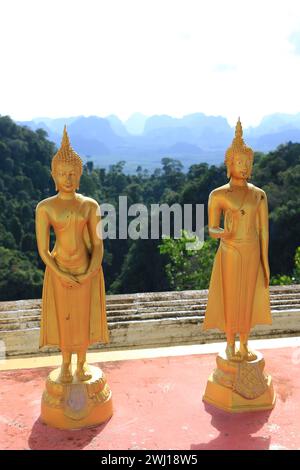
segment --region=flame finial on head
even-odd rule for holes
[[[249,159],[251,168],[253,161],[254,153],[252,149],[246,145],[243,139],[243,130],[241,122],[239,116],[235,129],[235,136],[230,147],[227,150],[225,156],[225,164],[227,167],[227,176],[230,177],[230,167],[235,156],[239,154],[246,155]]]
[[[53,157],[51,166],[53,171],[55,172],[56,168],[59,163],[64,163],[74,165],[78,169],[80,176],[82,173],[82,161],[79,155],[75,151],[72,147],[69,138],[66,127],[66,124],[64,127],[62,139],[60,148],[57,153]]]
[[[239,117],[236,125],[235,132],[235,139],[237,138],[241,138],[242,140],[243,134],[243,130],[242,125],[240,119],[240,117]]]
[[[70,142],[69,137],[67,131],[66,125],[64,125],[63,136],[62,135],[61,147],[65,148],[69,148],[70,146]]]

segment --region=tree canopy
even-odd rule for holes
[[[51,159],[56,150],[55,145],[47,139],[47,134],[41,129],[34,132],[26,127],[17,125],[7,116],[0,117],[0,300],[41,297],[44,266],[37,253],[34,218],[35,208],[39,201],[55,193],[50,171]],[[107,169],[96,168],[90,158],[85,164],[80,187],[80,192],[97,200],[99,204],[112,203],[118,210],[118,199],[121,194],[128,196],[128,204],[143,203],[148,207],[152,204],[207,204],[209,192],[227,181],[224,165],[217,166],[204,163],[193,165],[184,174],[182,163],[167,156],[161,160],[161,166],[151,173],[138,165],[135,174],[126,174],[123,160]],[[177,257],[182,247],[182,240],[169,241],[155,240],[105,240],[104,271],[107,291],[111,293],[140,292],[206,287],[215,246],[206,236],[204,250],[187,257],[188,265],[179,267],[177,274],[172,262],[184,262]],[[300,144],[288,143],[267,154],[257,153],[255,157],[252,178],[253,183],[266,191],[268,197],[270,213],[270,267],[273,276],[285,275],[292,282],[295,276],[295,253],[299,245],[300,221]],[[207,211],[205,211],[205,223],[207,223]],[[186,269],[182,279],[179,275]],[[201,266],[205,268],[200,276]]]

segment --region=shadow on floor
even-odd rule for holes
[[[219,435],[214,439],[206,443],[194,444],[190,445],[192,450],[249,450],[265,450],[269,449],[271,438],[270,436],[252,436],[256,433],[268,422],[272,410],[240,413],[232,414],[225,412],[205,403],[205,411],[211,415],[211,425],[219,431]]]
[[[102,433],[102,432],[109,421],[98,426],[76,430],[62,430],[50,427],[43,423],[38,419],[34,424],[30,435],[28,441],[29,448],[33,450],[50,450],[54,449],[61,450],[77,450],[83,449],[97,436]]]

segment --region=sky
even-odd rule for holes
[[[277,112],[300,113],[300,0],[66,0],[0,0],[0,115],[8,115],[17,120],[29,120],[36,117],[62,117],[82,115],[106,116],[113,113],[125,121],[134,111],[148,115],[166,114],[178,117],[199,111],[209,115],[223,115],[232,126],[240,115],[244,126],[257,125],[264,115]]]

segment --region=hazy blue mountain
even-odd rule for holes
[[[30,127],[30,129],[34,130],[34,131],[40,128],[45,130],[48,134],[51,130],[51,128],[47,126],[45,122],[43,121],[35,120],[31,120],[33,121],[16,121],[16,123],[25,126]]]
[[[177,142],[177,143],[171,146],[167,149],[170,153],[171,154],[175,154],[180,155],[178,154],[185,155],[190,155],[188,154],[194,155],[198,155],[203,154],[203,150],[198,147],[198,146],[184,142]]]
[[[92,137],[88,138],[79,134],[71,132],[69,134],[73,148],[83,157],[92,157],[93,160],[97,161],[101,164],[99,157],[105,156],[109,156],[111,152],[108,146],[104,143]]]
[[[153,116],[146,120],[144,134],[147,139],[153,139],[160,144],[169,145],[174,145],[178,142],[184,142],[199,146],[205,149],[223,149],[232,138],[232,129],[224,117],[206,116],[200,112],[195,114],[187,115],[182,118],[173,118],[167,115],[157,116]]]
[[[217,164],[223,161],[225,152],[234,137],[234,130],[223,116],[207,116],[202,113],[196,113],[177,118],[166,115],[158,115],[147,117],[139,113],[134,113],[124,124],[117,116],[113,115],[103,118],[96,116],[85,117],[81,116],[55,119],[45,118],[37,118],[31,121],[21,123],[33,129],[42,128],[48,133],[49,139],[60,145],[63,127],[66,124],[73,145],[83,158],[88,156],[94,160],[96,164],[104,167],[122,160],[126,161],[126,171],[134,171],[138,165],[151,170],[159,165],[161,158],[166,157],[179,159],[185,168],[194,163],[206,162]],[[291,115],[279,113],[264,117],[259,125],[244,130],[245,142],[256,151],[267,152],[288,141],[300,142],[300,114]]]
[[[53,132],[62,135],[63,129],[65,124],[67,127],[73,122],[78,119],[82,117],[83,116],[77,116],[75,117],[71,117],[57,118],[53,119],[44,117],[34,118],[33,121],[38,124],[43,123]]]
[[[231,132],[231,128],[227,122],[226,118],[219,116],[208,116],[202,113],[194,113],[192,114],[186,115],[181,118],[177,118],[171,117],[167,115],[155,115],[148,118],[145,123],[145,127],[144,132],[149,133],[155,129],[184,127],[195,130],[197,132],[212,128],[224,132]]]
[[[298,143],[300,142],[300,128],[298,129],[290,129],[263,135],[256,137],[252,137],[246,138],[247,144],[257,151],[268,152],[276,149],[279,145],[284,144],[289,142]]]
[[[123,123],[117,116],[113,115],[109,115],[104,119],[108,120],[114,133],[119,136],[124,137],[128,137],[128,132],[124,124]]]
[[[80,136],[86,140],[89,139],[95,140],[103,143],[109,147],[114,147],[118,145],[122,142],[122,138],[114,133],[108,120],[99,117],[93,116],[88,117],[81,117],[77,119],[68,126],[68,130],[70,134]]]
[[[265,116],[257,127],[251,127],[245,130],[245,136],[255,137],[277,133],[284,131],[291,131],[294,129],[300,129],[300,113],[294,114],[275,113],[271,115]]]
[[[124,123],[125,126],[128,132],[134,135],[138,135],[143,134],[144,130],[144,126],[147,119],[147,118],[148,117],[141,113],[133,113]]]
[[[81,116],[73,118],[63,118],[55,119],[43,118],[36,119],[29,121],[20,123],[26,125],[32,129],[42,128],[47,132],[49,139],[55,142],[59,146],[61,142],[62,134],[64,125],[66,124],[70,138],[74,147],[83,157],[90,156],[96,160],[98,157],[109,156],[111,148],[116,148],[122,141],[121,137],[114,133],[108,120],[96,116],[86,117]],[[43,121],[38,120],[43,119]]]
[[[160,130],[166,128],[175,128],[180,127],[183,125],[180,123],[181,119],[176,118],[166,115],[154,115],[146,119],[144,126],[144,134],[148,134],[153,132],[154,131]]]
[[[56,132],[52,130],[52,128],[43,121],[35,120],[31,120],[33,121],[17,121],[17,124],[26,126],[33,130],[42,129],[47,133],[49,140],[56,143],[58,145],[61,141],[62,132],[60,133],[56,133]],[[47,123],[50,124],[52,123]]]
[[[181,127],[166,127],[154,128],[149,131],[145,131],[143,140],[147,143],[153,145],[158,146],[164,145],[168,146],[173,145],[179,142],[184,142],[194,144],[195,140],[192,132],[190,128],[185,127]]]

